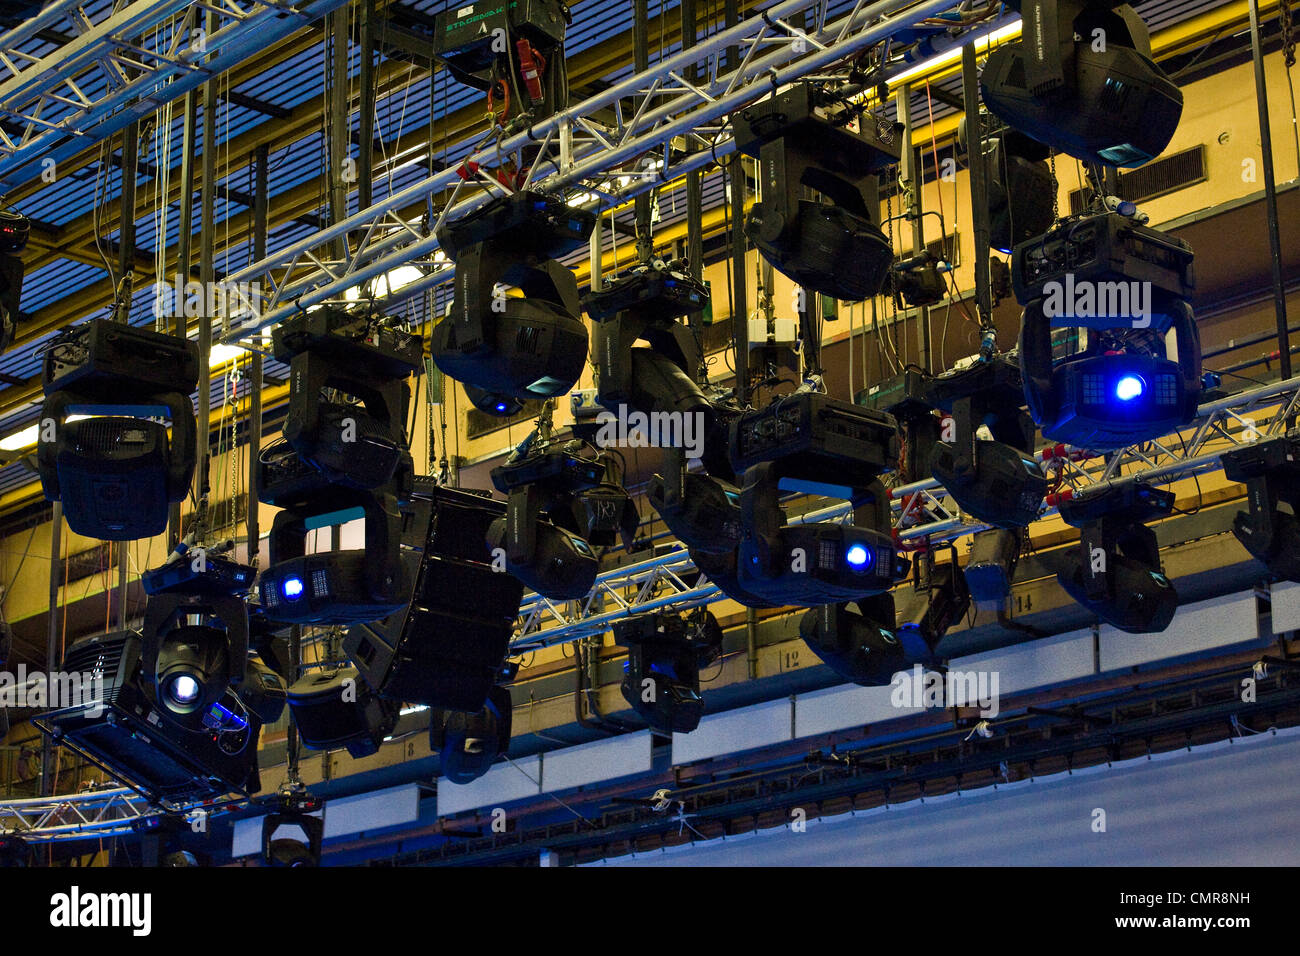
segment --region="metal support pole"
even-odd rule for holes
[[[217,124],[216,120],[218,80],[214,77],[203,85],[203,136],[199,265],[200,281],[205,291],[211,288],[215,278],[214,260],[216,163],[217,151]],[[195,489],[195,500],[203,507],[209,490],[210,416],[211,387],[210,376],[210,354],[212,342],[212,317],[205,308],[200,310],[198,346],[199,352],[199,371]],[[209,36],[216,28],[216,15],[209,11],[206,19]]]
[[[329,197],[330,220],[334,225],[347,219],[347,201],[349,186],[344,177],[344,168],[348,153],[350,125],[348,107],[348,14],[346,7],[330,13],[333,53],[329,92],[330,112],[328,137],[330,190]],[[337,256],[341,261],[347,258],[348,236],[344,233],[337,238]]]
[[[654,193],[650,191],[637,195],[634,202],[636,245],[637,257],[640,262],[647,262],[653,254],[653,241],[651,233],[652,206]],[[646,72],[649,66],[648,45],[648,0],[634,0],[633,44],[634,68],[638,74]]]
[[[359,117],[358,208],[368,208],[373,202],[373,151],[375,135],[375,94],[374,57],[375,48],[373,25],[375,15],[374,0],[364,0],[358,7],[360,52],[359,89]]]
[[[246,531],[248,564],[256,564],[260,536],[259,515],[260,501],[258,496],[259,462],[262,434],[263,356],[258,350],[250,351],[250,414],[248,430],[248,466]],[[269,145],[265,143],[258,145],[254,153],[255,171],[253,217],[253,242],[255,259],[265,255],[268,226],[268,175]]]
[[[729,161],[727,168],[731,191],[730,212],[732,280],[731,297],[731,318],[736,349],[735,361],[736,375],[735,392],[741,407],[747,405],[749,397],[749,371],[748,308],[746,262],[746,241],[743,230],[744,223],[746,183],[743,157],[736,152]],[[740,23],[739,0],[725,0],[724,11],[726,28],[731,28]],[[730,72],[738,69],[742,61],[742,53],[737,45],[728,46],[726,61]]]
[[[901,137],[902,157],[900,165],[902,181],[907,184],[910,197],[908,201],[907,216],[911,223],[912,237],[912,255],[919,255],[925,251],[921,196],[923,182],[922,165],[924,161],[912,144],[912,119],[910,113],[910,87],[906,84],[897,91],[897,114],[903,126]],[[914,320],[917,324],[918,364],[927,372],[932,372],[930,333],[930,311],[928,305],[919,310]]]
[[[60,572],[62,531],[62,507],[60,501],[55,501],[52,506],[49,591],[47,629],[46,674],[54,674],[61,665],[59,644],[60,630],[58,622],[59,594],[62,581]],[[54,778],[55,747],[51,737],[46,733],[42,738],[41,796],[51,796],[56,782]]]
[[[129,322],[133,291],[133,273],[134,269],[136,180],[139,128],[137,123],[132,123],[123,132],[118,240],[118,253],[119,299],[115,305],[116,317],[123,323]],[[116,627],[125,630],[128,586],[129,558],[127,543],[122,541],[119,546],[117,582],[118,600]]]
[[[971,220],[975,251],[975,285],[977,309],[981,322],[992,319],[992,300],[990,270],[991,231],[988,204],[988,185],[985,161],[983,126],[979,111],[978,70],[974,44],[966,44],[962,49],[963,95],[967,134],[967,149],[972,208]],[[940,366],[945,363],[945,355],[938,356]]]
[[[1257,99],[1265,190],[1265,202],[1270,248],[1280,374],[1282,381],[1292,377],[1292,365],[1290,352],[1285,285],[1282,270],[1282,261],[1275,176],[1272,150],[1270,117],[1262,50],[1258,0],[1248,0],[1253,65]]]
[[[185,94],[183,104],[184,116],[181,158],[180,214],[176,270],[184,295],[184,286],[190,279],[191,238],[193,229],[192,214],[194,186],[194,166],[193,157],[196,132],[197,100],[195,91],[191,90]],[[181,503],[172,503],[169,509],[168,551],[174,550],[181,538]],[[187,331],[184,310],[180,302],[174,310],[172,334],[183,339],[187,336]]]

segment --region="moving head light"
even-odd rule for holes
[[[1044,234],[1051,226],[1055,217],[1056,183],[1048,163],[1050,148],[1018,130],[1002,127],[994,120],[995,129],[986,132],[982,160],[985,168],[989,217],[989,245],[1007,255],[1019,244]],[[964,117],[959,126],[959,141],[968,147]]]
[[[635,615],[614,624],[615,643],[629,648],[629,655],[620,689],[624,698],[652,729],[662,734],[688,733],[697,728],[704,711],[704,702],[699,689],[699,671],[716,661],[721,654],[723,634],[720,624],[706,608],[699,608],[684,615],[678,612]]]
[[[433,328],[430,351],[437,367],[453,379],[495,395],[498,401],[542,399],[566,393],[579,378],[587,358],[588,332],[582,320],[575,276],[555,260],[573,251],[585,242],[594,224],[594,213],[570,207],[561,199],[524,190],[496,200],[437,231],[440,245],[457,263],[452,311]],[[505,294],[508,286],[516,286],[524,293],[522,298]]]
[[[24,275],[24,265],[19,255],[26,246],[30,231],[30,219],[11,210],[0,210],[0,352],[4,351],[13,339],[20,316],[21,291]]]
[[[509,746],[511,736],[513,704],[508,689],[499,685],[490,687],[485,704],[475,713],[451,710],[434,710],[430,720],[430,748],[440,754],[441,776],[452,784],[466,784],[484,775],[499,756],[505,753]]]
[[[894,674],[908,666],[907,655],[896,633],[894,600],[891,593],[885,592],[851,602],[824,605],[807,611],[800,619],[800,636],[812,651],[839,676],[862,686],[889,686]]]
[[[982,100],[1004,122],[1052,148],[1085,161],[1120,167],[1141,166],[1162,152],[1172,139],[1182,112],[1183,97],[1176,83],[1152,60],[1148,29],[1132,7],[1110,0],[1024,0],[1020,4],[1025,39],[996,48],[989,55],[980,78]]]
[[[759,160],[763,199],[751,208],[744,231],[769,263],[800,286],[842,300],[857,301],[880,293],[893,260],[893,248],[873,220],[878,218],[877,173],[900,160],[900,146],[895,137],[881,137],[870,117],[861,117],[834,94],[804,82],[732,115],[737,149]],[[805,186],[821,194],[828,202],[802,198]],[[855,118],[860,129],[849,128]]]
[[[209,708],[223,697],[229,687],[242,684],[249,651],[248,611],[245,601],[240,596],[165,593],[153,596],[147,603],[142,634],[143,638],[142,664],[144,676],[163,715],[182,726],[199,730]]]
[[[936,647],[951,626],[965,616],[970,607],[970,594],[963,570],[957,563],[955,551],[950,562],[934,564],[932,554],[928,553],[914,564],[916,575],[912,592],[900,602],[896,634],[909,663],[932,660]]]
[[[930,395],[933,405],[951,413],[953,442],[937,442],[930,458],[931,473],[964,511],[996,527],[1017,528],[1026,526],[1036,518],[1047,489],[1047,480],[1033,455],[1034,429],[1028,414],[1021,409],[1022,397],[1019,368],[1005,356],[996,356],[991,360],[932,380]],[[976,433],[982,425],[990,429],[991,440],[980,439]]]
[[[1176,496],[1142,482],[1132,482],[1096,495],[1062,502],[1059,513],[1066,522],[1081,529],[1080,541],[1067,567],[1056,576],[1072,598],[1107,623],[1128,633],[1153,633],[1165,630],[1177,610],[1178,596],[1171,582],[1163,574],[1155,532],[1142,522],[1169,515]]]
[[[1248,510],[1234,516],[1233,534],[1254,558],[1264,564],[1270,573],[1286,580],[1300,582],[1300,466],[1297,462],[1297,452],[1300,448],[1300,433],[1293,431],[1284,436],[1264,439],[1226,453],[1220,458],[1228,480],[1246,483]]]
[[[1199,330],[1187,300],[1193,290],[1192,251],[1185,242],[1159,233],[1115,211],[1068,219],[1042,237],[1019,245],[1013,257],[1013,281],[1018,301],[1025,305],[1019,343],[1025,398],[1034,420],[1047,438],[1095,450],[1117,449],[1158,437],[1193,420],[1202,390]],[[1053,328],[1086,329],[1085,346],[1076,354],[1054,355]],[[1167,333],[1174,334],[1176,359],[1168,358]]]
[[[318,750],[345,749],[354,759],[374,754],[395,726],[400,706],[398,702],[381,699],[373,693],[355,668],[347,667],[332,672],[318,671],[305,675],[287,689],[287,702],[300,738],[305,747]]]

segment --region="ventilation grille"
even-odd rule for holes
[[[1140,168],[1119,173],[1119,192],[1122,199],[1140,203],[1172,193],[1191,185],[1203,182],[1207,180],[1205,147],[1203,144],[1156,160]],[[1071,215],[1078,215],[1084,210],[1084,190],[1072,190],[1069,197]]]

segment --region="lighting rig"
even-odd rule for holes
[[[891,245],[874,220],[878,220],[878,172],[899,161],[901,147],[892,127],[882,128],[848,98],[859,88],[841,89],[803,81],[731,116],[737,150],[759,159],[759,180],[764,196],[753,206],[745,223],[745,233],[769,263],[800,286],[842,300],[857,301],[880,293],[894,257]],[[829,202],[805,197],[805,190],[812,190]]]
[[[838,675],[862,686],[887,686],[895,673],[907,667],[906,652],[898,638],[895,623],[895,605],[893,595],[888,591],[854,601],[823,605],[805,612],[800,621],[799,634],[812,651]]]
[[[262,822],[262,860],[264,866],[314,867],[319,865],[324,832],[324,820],[319,814],[324,805],[320,799],[299,791],[285,790],[277,795],[273,812],[266,815]],[[302,839],[281,836],[282,827],[300,833]]]
[[[559,0],[526,0],[505,5],[494,0],[479,0],[468,5],[451,8],[435,15],[433,25],[433,53],[459,82],[487,92],[488,110],[496,124],[509,133],[522,131],[568,105],[568,80],[563,46],[566,27],[571,21],[570,9]]]
[[[1146,218],[1128,203],[1117,203],[1117,210],[1092,213],[1064,220],[1044,235],[1019,245],[1013,256],[1012,278],[1017,300],[1024,306],[1019,345],[1025,400],[1046,438],[1096,450],[1110,450],[1137,444],[1176,430],[1194,419],[1203,388],[1199,332],[1188,300],[1193,292],[1193,252],[1185,242],[1143,225]],[[1082,329],[1084,344],[1078,353],[1058,355],[1053,343],[1053,329]],[[1167,333],[1175,336],[1176,360],[1168,357]]]
[[[557,260],[584,244],[595,223],[594,213],[571,207],[561,198],[524,190],[497,199],[438,230],[438,243],[456,263],[452,312],[436,324],[431,335],[431,355],[442,373],[463,383],[475,407],[494,415],[509,415],[525,401],[554,397],[568,392],[577,381],[587,360],[588,332],[582,320],[576,278]],[[506,294],[511,285],[522,291],[523,298]]]
[[[303,315],[275,329],[274,354],[291,362],[290,406],[283,442],[264,450],[259,463],[258,500],[279,507],[269,537],[270,560],[257,582],[261,604],[268,619],[288,623],[346,624],[377,620],[397,611],[409,598],[411,582],[400,556],[403,520],[400,507],[410,501],[415,477],[403,427],[410,393],[404,380],[421,365],[422,339],[380,321],[360,320],[340,312]],[[306,538],[310,531],[359,516],[364,520],[365,549],[306,552]]]
[[[92,320],[56,336],[45,351],[43,367],[44,398],[38,432],[37,467],[46,499],[63,502],[63,514],[73,532],[103,540],[126,541],[157,535],[166,529],[170,504],[181,501],[189,490],[196,462],[196,424],[190,394],[198,384],[198,352],[195,343],[165,334],[104,320]],[[171,421],[170,439],[166,425],[156,419],[166,415]],[[73,413],[94,416],[68,422]]]
[[[1130,482],[1099,494],[1076,498],[1060,503],[1060,515],[1067,523],[1081,529],[1080,540],[1066,568],[1057,573],[1058,580],[1071,597],[1108,624],[1130,633],[1151,633],[1165,630],[1179,605],[1176,590],[1162,570],[1155,532],[1144,523],[1171,514],[1175,498],[1173,492],[1161,490],[1143,482]]]
[[[399,716],[400,703],[381,698],[373,692],[356,667],[343,667],[335,670],[318,670],[304,675],[287,689],[287,700],[301,743],[310,749],[329,750],[343,747],[354,759],[377,753],[384,738],[390,734]]]
[[[1286,435],[1264,439],[1226,453],[1220,458],[1228,480],[1246,483],[1248,510],[1235,515],[1233,533],[1250,554],[1266,566],[1270,573],[1286,580],[1300,582],[1300,466],[1296,458],[1300,448],[1300,432],[1293,430]]]
[[[1047,489],[1047,481],[1033,455],[1035,432],[1028,414],[1022,409],[1023,397],[1019,369],[1011,359],[1003,355],[933,378],[928,398],[935,406],[951,414],[952,441],[935,444],[931,457],[931,473],[964,511],[996,527],[1022,528],[1036,519]],[[977,432],[985,426],[991,438],[982,439]]]
[[[444,709],[433,710],[430,719],[430,748],[440,753],[441,777],[454,784],[466,784],[484,775],[508,748],[512,731],[512,700],[507,687],[492,685],[480,709],[473,713]]]
[[[1182,113],[1183,97],[1177,85],[1152,59],[1148,29],[1131,6],[1111,0],[1024,0],[1010,4],[1021,12],[1023,39],[992,50],[980,76],[981,96],[988,108],[1004,122],[1058,151],[1090,162],[1122,167],[1139,166],[1160,154],[1170,142]]]
[[[704,712],[704,702],[700,692],[700,670],[717,661],[722,652],[723,632],[717,619],[706,608],[698,608],[688,613],[667,613],[634,615],[614,624],[615,643],[630,649],[620,690],[624,698],[650,727],[661,734],[688,733],[696,729]]]
[[[1044,234],[1053,224],[1057,185],[1048,163],[1051,152],[1050,147],[1017,130],[1004,126],[984,113],[980,118],[984,133],[982,155],[971,160],[983,162],[987,192],[990,236],[989,243],[992,248],[1009,255],[1017,245]],[[964,117],[959,126],[959,142],[962,147],[970,149]]]
[[[18,321],[22,316],[20,307],[24,268],[20,255],[26,247],[30,232],[30,219],[9,209],[0,209],[0,354],[5,350],[13,339]]]

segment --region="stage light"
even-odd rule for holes
[[[972,539],[971,551],[964,569],[964,577],[972,598],[981,605],[1002,603],[1009,596],[1019,558],[1024,529],[1008,528],[994,528],[976,533]]]
[[[19,255],[26,246],[30,230],[30,219],[8,209],[0,211],[0,352],[4,351],[12,341],[21,312],[21,293],[24,276],[24,263]]]
[[[489,770],[497,758],[508,750],[511,734],[513,704],[509,692],[504,686],[491,686],[484,705],[476,714],[436,708],[430,716],[430,748],[439,753],[442,777],[451,783],[463,785],[481,777]]]
[[[32,865],[33,855],[30,847],[25,840],[18,836],[10,833],[0,833],[0,868],[25,868]]]
[[[568,392],[580,376],[588,355],[588,336],[573,274],[555,260],[583,245],[594,224],[594,213],[569,208],[562,200],[524,190],[496,200],[439,230],[438,242],[457,262],[451,313],[436,324],[429,339],[433,361],[445,375],[490,395],[491,414],[500,403],[553,397]],[[522,297],[505,294],[508,287],[520,288]]]
[[[614,624],[614,642],[630,649],[620,690],[625,700],[652,729],[662,734],[688,733],[697,728],[705,709],[700,691],[699,671],[717,660],[721,653],[723,637],[721,626],[707,609],[700,608],[686,614],[675,612],[634,615]]]
[[[302,579],[296,576],[291,576],[284,579],[282,586],[282,590],[286,599],[291,600],[295,600],[301,597],[303,593],[304,587]]]
[[[285,867],[319,867],[324,833],[324,821],[318,813],[322,805],[321,801],[305,794],[289,792],[279,794],[275,811],[263,817],[262,834],[262,861],[264,866]],[[286,828],[289,832],[298,831],[299,839],[280,835]]]
[[[1125,375],[1119,379],[1115,387],[1115,394],[1118,399],[1126,402],[1141,396],[1145,390],[1145,384],[1141,376]]]
[[[949,628],[967,614],[970,603],[970,595],[962,569],[956,562],[955,551],[950,562],[934,564],[932,552],[927,553],[913,565],[915,573],[912,593],[903,599],[899,607],[896,633],[909,662],[929,660]]]
[[[318,671],[305,675],[287,689],[287,702],[294,722],[304,746],[317,750],[346,749],[353,758],[374,755],[395,724],[400,704],[381,699],[373,693],[356,668],[346,667],[332,672]]]
[[[860,571],[864,572],[870,568],[873,561],[872,552],[862,544],[852,544],[846,552],[846,559],[850,566]]]
[[[500,414],[504,414],[508,411],[509,405],[506,401],[499,401],[495,403],[493,407],[496,412]]]
[[[1272,574],[1285,580],[1300,582],[1300,487],[1300,466],[1296,463],[1300,448],[1300,433],[1294,430],[1285,436],[1264,439],[1225,453],[1221,459],[1228,480],[1246,483],[1248,510],[1238,512],[1234,518],[1233,532],[1246,550]]]
[[[1175,495],[1140,482],[1131,482],[1102,493],[1061,503],[1061,517],[1068,523],[1081,529],[1080,541],[1065,568],[1058,572],[1058,580],[1071,597],[1106,623],[1128,633],[1151,633],[1165,631],[1177,610],[1178,594],[1162,571],[1156,534],[1142,522],[1170,514]]]
[[[891,245],[872,219],[878,216],[877,173],[899,161],[899,140],[878,135],[873,117],[858,114],[833,92],[801,82],[731,116],[738,150],[759,159],[759,178],[765,185],[762,201],[752,206],[744,230],[766,260],[800,286],[841,300],[857,301],[880,293],[894,257]],[[815,190],[830,203],[804,198],[807,187]]]
[[[347,631],[342,646],[369,686],[384,697],[403,702],[470,713],[480,711],[502,668],[524,589],[519,579],[496,568],[487,541],[489,529],[505,510],[499,501],[470,492],[446,487],[431,488],[431,511],[418,557],[414,551],[404,556],[415,584],[407,607],[378,623],[357,625]]]
[[[981,74],[981,97],[988,108],[1004,122],[1061,152],[1097,164],[1130,167],[1146,163],[1164,150],[1176,130],[1184,101],[1178,86],[1152,59],[1148,29],[1132,7],[1109,0],[1044,0],[1023,5],[1023,35],[1034,42],[1017,41],[991,51]]]
[[[1021,528],[1035,520],[1047,489],[1047,480],[1033,455],[1034,429],[1028,414],[1021,409],[1023,398],[1020,368],[1004,356],[996,356],[990,361],[977,363],[964,370],[933,378],[929,392],[932,404],[952,414],[952,442],[936,442],[930,458],[931,473],[963,510],[986,523],[1005,528]],[[992,437],[988,440],[977,438],[977,430],[986,425]]]
[[[233,689],[228,689],[206,710],[194,713],[192,726],[160,705],[151,689],[153,672],[142,667],[144,647],[137,631],[119,631],[90,637],[71,645],[60,667],[62,673],[80,675],[85,686],[97,677],[103,681],[103,693],[91,700],[40,715],[32,721],[53,739],[101,767],[155,803],[193,803],[237,794],[252,795],[260,789],[257,760],[257,744],[262,724],[255,713],[245,706]]]
[[[890,684],[893,674],[907,667],[909,663],[895,632],[895,608],[892,594],[885,593],[851,602],[825,605],[808,611],[801,617],[799,627],[800,636],[814,653],[840,677],[863,686],[886,686]]]

